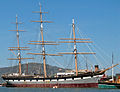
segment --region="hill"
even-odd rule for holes
[[[39,63],[28,63],[28,74],[39,74],[43,75],[44,74],[43,71],[43,64]],[[63,72],[67,69],[59,68],[61,67],[52,66],[47,64],[46,66],[47,70],[46,73],[47,71],[47,75],[52,75],[58,72]],[[12,67],[8,67],[0,68],[0,77],[2,74],[7,74],[10,73],[8,74],[13,73],[17,73],[18,71],[18,66],[14,66]],[[27,73],[27,64],[22,64],[21,68],[22,66],[22,73]],[[0,80],[3,81],[1,77],[0,78]]]

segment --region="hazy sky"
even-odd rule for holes
[[[10,23],[15,22],[15,17],[17,13],[18,17],[18,21],[23,22],[25,23],[18,28],[23,29],[28,32],[26,32],[21,34],[22,44],[27,44],[23,46],[28,46],[28,41],[33,40],[37,40],[38,38],[39,28],[39,24],[35,23],[31,23],[31,20],[38,20],[39,18],[38,14],[33,14],[32,11],[38,11],[39,9],[39,1],[42,5],[43,11],[47,11],[50,12],[46,15],[44,15],[46,21],[47,20],[53,21],[53,23],[45,25],[45,34],[47,34],[45,38],[45,39],[54,40],[64,37],[69,37],[69,35],[71,27],[72,19],[74,18],[77,26],[83,34],[87,35],[88,39],[89,37],[99,49],[101,56],[103,56],[106,61],[106,63],[110,64],[111,62],[111,55],[112,51],[114,54],[114,62],[117,63],[120,61],[120,0],[0,0],[0,52],[0,67],[9,66],[10,62],[6,59],[10,57],[10,52],[8,51],[8,47],[14,47],[15,44],[16,46],[16,37],[15,32],[11,32],[7,30],[15,30],[15,25]],[[101,64],[105,62],[101,59],[100,58]]]

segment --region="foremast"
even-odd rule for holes
[[[8,58],[8,60],[18,60],[19,62],[19,75],[23,74],[22,73],[21,64],[21,60],[24,59],[34,59],[32,58],[21,58],[21,50],[29,50],[29,48],[27,47],[20,47],[20,43],[19,34],[20,31],[25,31],[23,30],[19,30],[18,27],[19,24],[23,24],[20,22],[18,22],[18,16],[16,14],[16,23],[15,21],[16,26],[16,30],[9,30],[12,31],[16,31],[17,43],[17,47],[9,47],[8,51],[9,50],[17,57],[15,58]],[[15,54],[15,52],[13,51],[17,50],[17,54]]]
[[[45,53],[45,45],[59,45],[55,43],[57,42],[50,41],[46,41],[44,40],[43,29],[43,23],[51,23],[51,21],[43,21],[42,18],[43,17],[42,14],[45,13],[49,13],[47,12],[42,12],[41,7],[41,3],[40,6],[40,11],[33,12],[35,13],[39,13],[40,15],[40,21],[33,21],[31,22],[36,22],[40,23],[40,29],[42,41],[29,41],[32,42],[38,42],[36,43],[30,43],[28,44],[42,45],[42,53],[27,53],[29,54],[38,55],[42,55],[43,57],[44,73],[44,77],[46,78],[47,77],[46,66],[46,55],[51,56],[60,56],[62,55],[53,54],[49,54]]]
[[[91,39],[84,39],[76,38],[75,31],[75,25],[74,20],[73,18],[72,23],[73,37],[74,38],[60,38],[60,40],[74,40],[72,41],[61,41],[58,43],[74,43],[74,51],[72,52],[68,52],[58,53],[62,55],[63,54],[74,54],[75,62],[75,67],[76,77],[78,74],[78,70],[77,59],[77,55],[80,54],[96,54],[93,52],[77,52],[77,47],[76,43],[91,43],[93,42],[89,41]],[[77,40],[82,40],[80,41],[75,41]],[[84,41],[85,40],[87,41]]]
[[[78,74],[77,61],[77,53],[76,55],[77,51],[76,42],[75,29],[74,18],[73,21],[72,25],[73,29],[73,33],[74,45],[74,51],[75,55],[74,53],[75,57],[75,65],[76,75],[78,75]]]

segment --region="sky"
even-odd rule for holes
[[[11,32],[7,30],[15,30],[15,24],[12,23],[15,22],[16,13],[18,16],[18,21],[23,22],[24,22],[24,24],[19,26],[20,29],[24,29],[26,32],[20,34],[21,41],[21,45],[28,46],[30,45],[26,44],[31,40],[38,40],[39,38],[39,24],[37,23],[32,23],[31,20],[39,20],[39,15],[37,14],[32,13],[32,11],[39,11],[39,3],[41,3],[43,11],[50,12],[47,14],[43,15],[45,21],[46,20],[51,21],[54,23],[46,24],[44,25],[44,29],[45,39],[53,40],[57,41],[59,37],[60,38],[69,37],[70,32],[71,28],[72,19],[74,18],[75,20],[76,28],[78,28],[81,33],[85,35],[83,36],[91,39],[94,43],[94,48],[99,50],[95,51],[98,56],[97,51],[100,55],[100,56],[104,58],[105,62],[104,62],[102,58],[98,58],[100,62],[103,67],[109,67],[111,64],[111,57],[113,52],[114,54],[114,64],[119,63],[120,59],[120,29],[120,0],[28,0],[0,0],[0,52],[0,67],[5,67],[10,66],[10,62],[6,59],[12,56],[9,55],[13,53],[8,51],[8,47],[14,47],[16,44],[16,36],[15,32]],[[62,59],[58,59],[59,63],[62,62]],[[117,69],[116,67],[116,72],[119,72],[117,71],[119,67],[119,65]],[[55,63],[53,62],[49,62],[53,64]],[[62,47],[58,50],[59,51]]]

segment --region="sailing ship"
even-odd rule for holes
[[[88,40],[90,39],[84,39],[76,38],[75,31],[75,25],[74,20],[73,18],[72,24],[73,38],[61,38],[61,40],[73,40],[71,41],[61,41],[58,43],[73,43],[74,45],[74,50],[73,52],[65,53],[66,52],[55,54],[49,54],[45,52],[45,45],[57,45],[57,43],[52,41],[45,41],[44,39],[43,32],[43,23],[50,23],[50,21],[43,21],[42,18],[43,17],[42,14],[48,12],[42,12],[41,8],[41,4],[40,7],[40,11],[35,12],[40,14],[40,20],[38,21],[33,21],[31,22],[36,22],[40,23],[40,29],[42,40],[40,41],[29,41],[32,42],[28,44],[42,45],[42,53],[29,53],[27,54],[38,55],[42,55],[43,59],[44,71],[44,76],[40,75],[30,75],[28,74],[26,75],[21,72],[21,60],[24,59],[33,59],[31,58],[22,58],[21,55],[20,51],[22,50],[26,50],[28,48],[22,47],[20,47],[19,42],[19,31],[23,31],[22,30],[18,30],[18,26],[17,17],[16,18],[16,30],[13,31],[17,31],[17,33],[18,47],[14,47],[11,49],[10,49],[11,51],[15,50],[19,51],[18,52],[17,58],[13,59],[13,58],[9,60],[18,60],[19,62],[19,73],[11,74],[6,74],[2,75],[2,77],[6,82],[6,87],[34,87],[47,88],[45,87],[55,88],[70,87],[98,87],[98,80],[102,77],[105,72],[106,71],[110,69],[117,65],[115,65],[104,70],[100,70],[97,64],[95,67],[95,71],[86,71],[82,72],[78,70],[77,59],[78,54],[96,54],[93,52],[77,52],[77,43],[90,43],[92,42]],[[46,56],[60,56],[65,54],[74,55],[75,61],[75,71],[64,72],[62,73],[58,73],[54,76],[48,76],[46,70]]]

